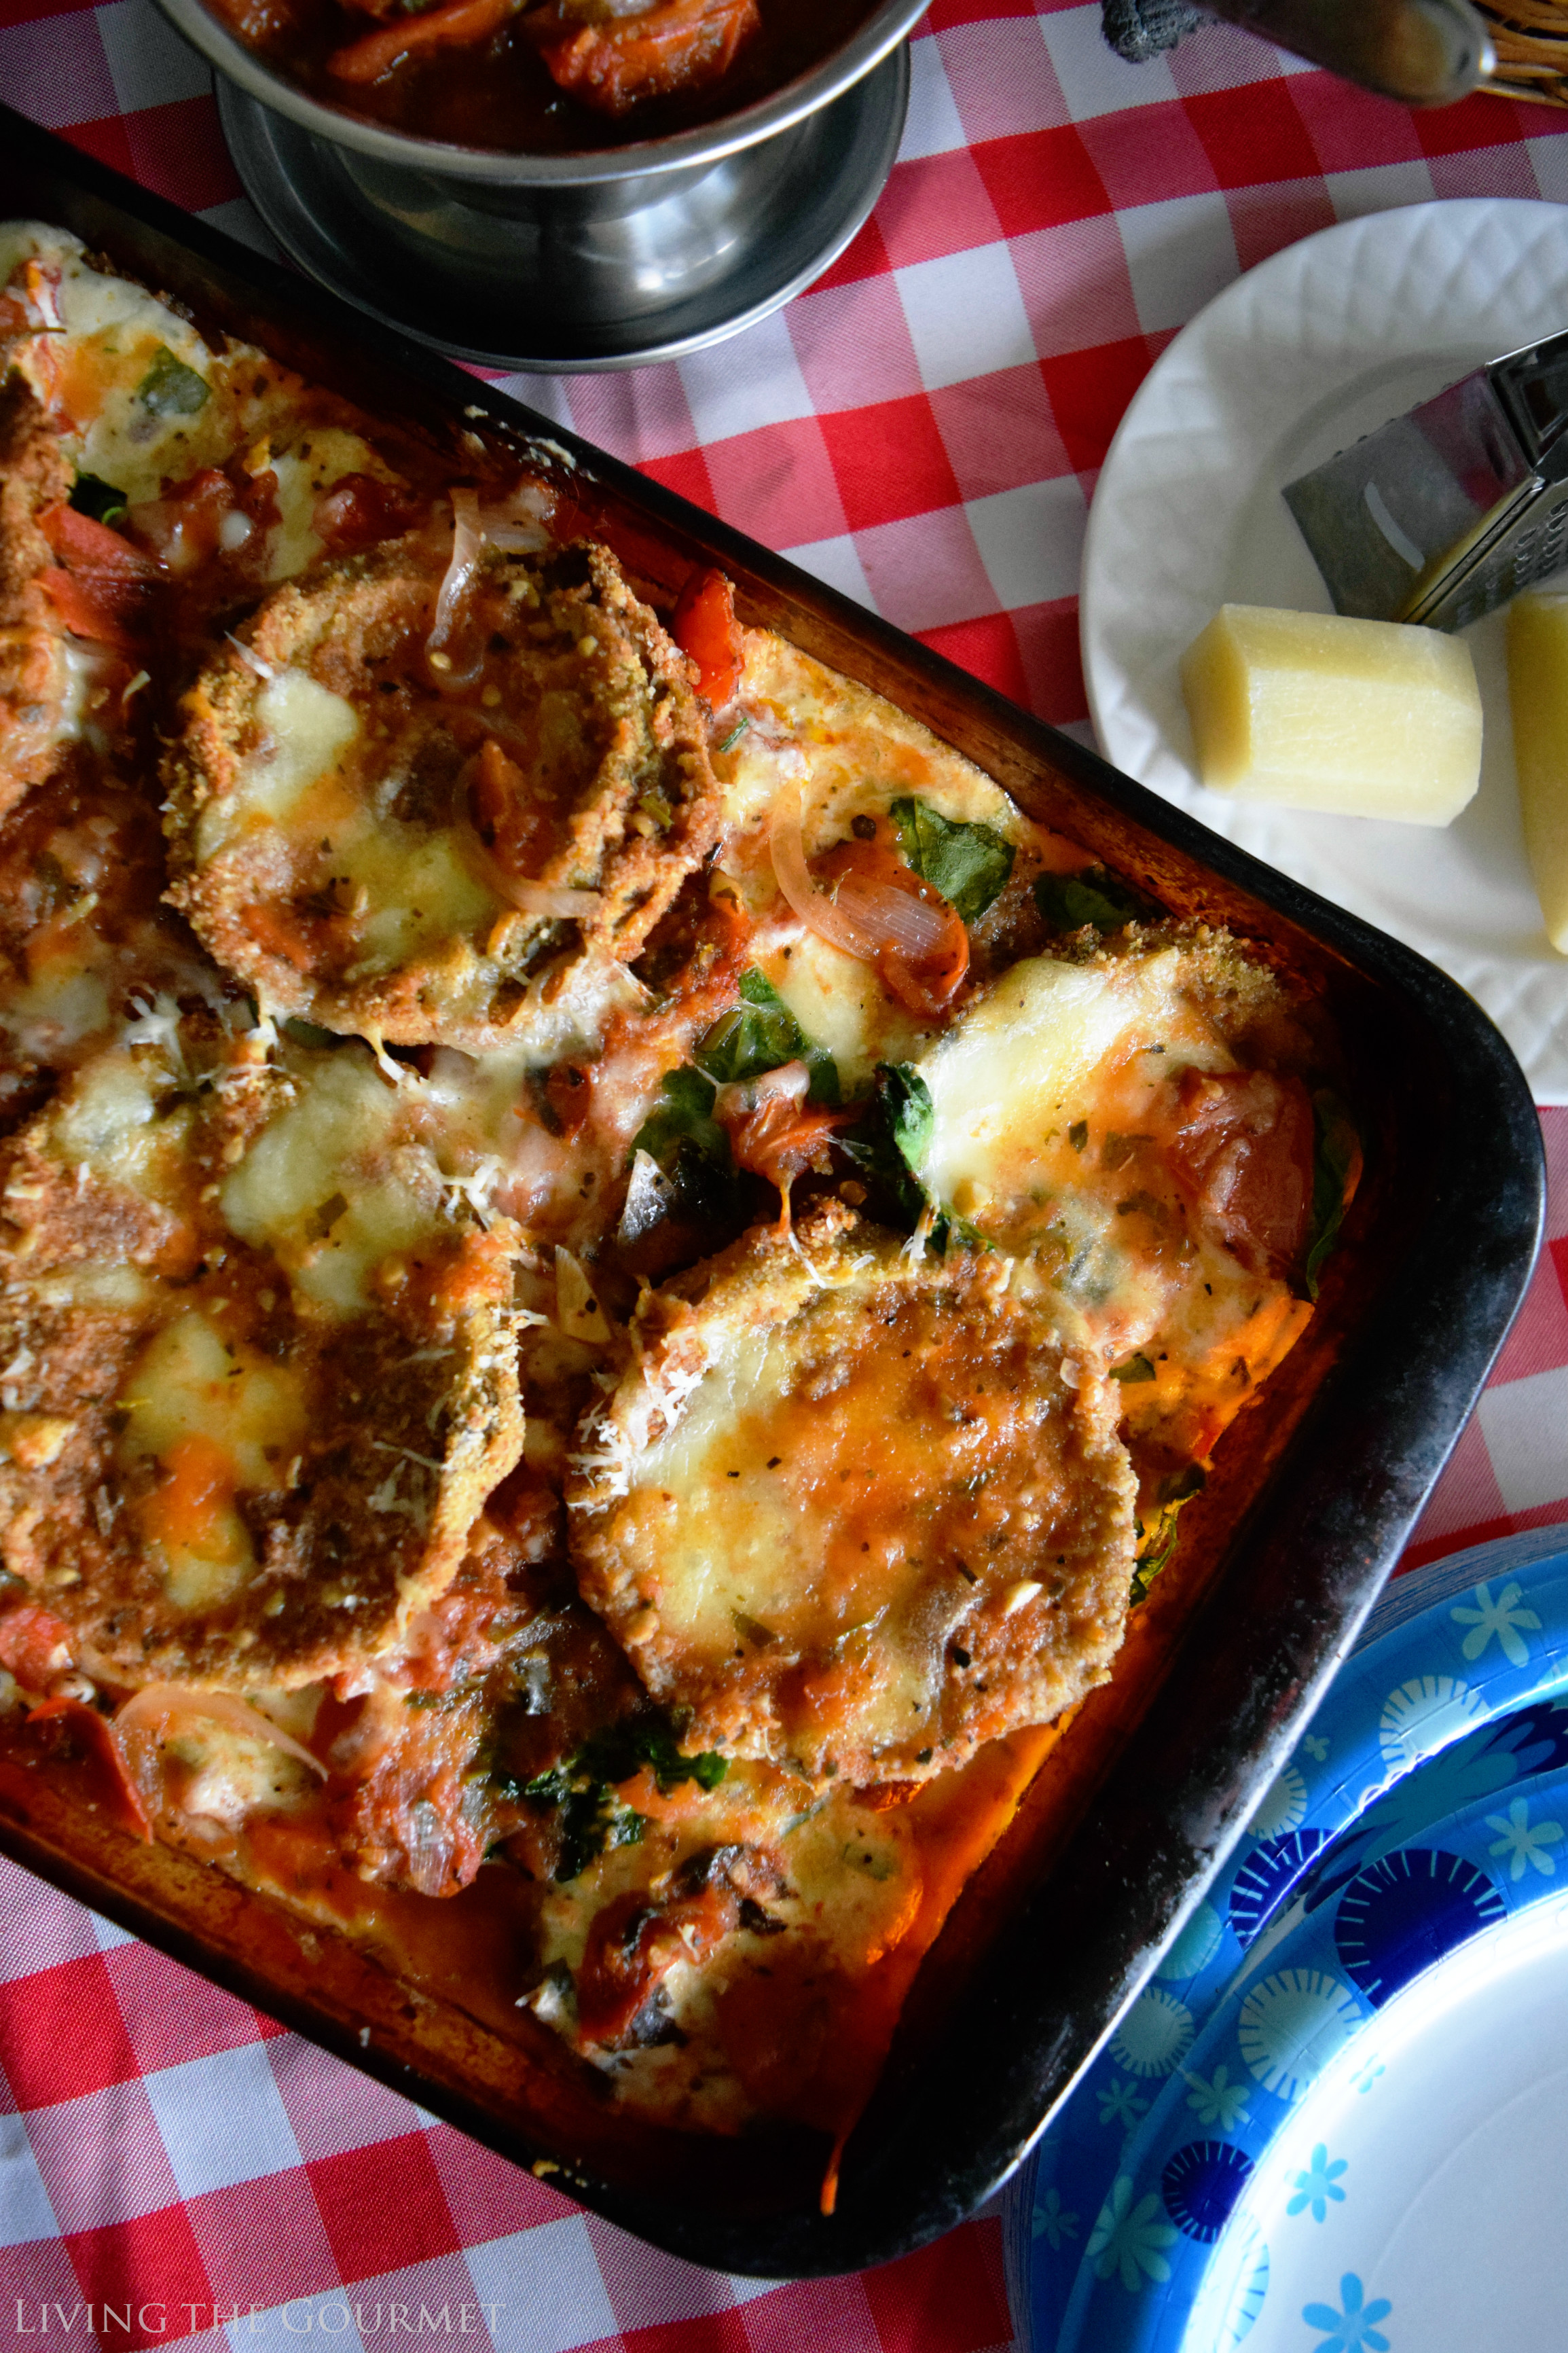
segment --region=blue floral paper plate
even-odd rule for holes
[[[1568,1805],[1541,1796],[1568,1764],[1568,1549],[1561,1528],[1476,1548],[1401,1580],[1387,1595],[1213,1887],[1044,2138],[1011,2193],[1007,2252],[1016,2310],[1033,2353],[1109,2353],[1121,2346],[1203,2353],[1237,2342],[1269,2302],[1266,2272],[1247,2288],[1230,2275],[1243,2225],[1265,2246],[1257,2190],[1281,2148],[1296,2159],[1293,2123],[1355,2054],[1415,1979],[1444,1978],[1443,1957],[1479,1939],[1513,1945],[1512,1921],[1544,1905],[1568,1880],[1568,1852],[1542,1826],[1568,1824]],[[1305,2299],[1338,2322],[1337,2342],[1377,2353],[1370,2306]],[[1337,2332],[1303,2322],[1301,2302],[1280,2344],[1331,2347]]]

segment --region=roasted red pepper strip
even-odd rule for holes
[[[157,565],[117,533],[61,501],[41,512],[37,521],[42,534],[65,568],[43,573],[40,585],[71,633],[128,652],[135,649],[149,617],[149,599],[160,576]]]
[[[137,584],[83,577],[56,567],[39,575],[40,584],[68,630],[74,635],[129,653],[136,651],[144,634],[141,627],[143,601]]]
[[[614,1899],[597,1913],[590,1928],[577,1980],[578,2025],[584,2040],[613,2049],[635,2035],[638,2018],[678,1960],[703,1961],[739,1918],[739,1897],[727,1886],[710,1886],[696,1894],[653,1902],[635,1888]]]
[[[47,1699],[26,1715],[27,1725],[48,1721],[66,1724],[106,1768],[117,1809],[124,1826],[150,1843],[153,1835],[152,1821],[110,1721],[81,1699],[62,1696]]]
[[[39,512],[38,527],[56,556],[74,572],[108,579],[148,582],[157,577],[157,565],[114,530],[61,501]]]
[[[791,1184],[836,1130],[858,1116],[860,1105],[840,1108],[806,1106],[782,1096],[766,1097],[753,1108],[731,1116],[718,1114],[729,1135],[735,1165],[763,1176],[787,1198]]]
[[[1264,1071],[1209,1073],[1188,1068],[1174,1083],[1164,1117],[1170,1124],[1164,1153],[1177,1183],[1197,1218],[1251,1271],[1289,1274],[1305,1247],[1311,1209],[1314,1136],[1312,1104],[1300,1078],[1280,1079]]]
[[[9,1670],[26,1692],[45,1692],[53,1680],[74,1662],[74,1632],[67,1623],[40,1605],[24,1602],[7,1610],[0,1620],[0,1663]]]
[[[741,631],[734,614],[732,586],[721,572],[710,568],[692,575],[687,581],[676,607],[670,631],[677,644],[699,667],[699,689],[715,711],[731,702],[740,683],[743,657]]]

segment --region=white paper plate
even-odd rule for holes
[[[1481,2347],[1560,2348],[1568,2343],[1562,2253],[1568,2242],[1568,1889],[1531,1871],[1528,1905],[1453,1951],[1378,2014],[1375,2026],[1332,2061],[1258,2167],[1179,2339],[1179,2353],[1208,2353],[1233,2341],[1243,2313],[1257,2314],[1247,2353],[1322,2353],[1326,2344],[1396,2353],[1477,2353]],[[1543,1870],[1564,1842],[1562,1776],[1487,1815],[1477,1845],[1489,1861],[1505,1850],[1516,1822]],[[1429,1859],[1434,1873],[1470,1868],[1446,1852]],[[1446,1844],[1447,1825],[1427,1831],[1422,1847]],[[1258,2253],[1267,2247],[1269,2276],[1259,2295]]]
[[[1240,805],[1197,784],[1177,669],[1182,652],[1225,600],[1329,611],[1328,592],[1279,493],[1283,484],[1492,356],[1568,325],[1568,209],[1535,201],[1481,199],[1432,203],[1343,223],[1273,256],[1216,298],[1167,348],[1133,400],[1107,458],[1089,518],[1080,615],[1085,676],[1100,748],[1113,763],[1239,845],[1421,951],[1472,992],[1509,1038],[1542,1103],[1568,1103],[1568,963],[1548,944],[1522,848],[1498,615],[1469,629],[1487,713],[1482,788],[1469,808],[1446,831]]]
[[[1336,2331],[1305,2322],[1308,2306],[1354,2319],[1354,2300],[1397,2306],[1387,2353],[1489,2353],[1492,2345],[1568,2353],[1568,2321],[1555,2338],[1535,2327],[1543,2297],[1561,2299],[1568,2194],[1568,1527],[1503,1538],[1433,1563],[1390,1586],[1247,1831],[1145,1989],[1057,2116],[1008,2194],[1005,2249],[1019,2336],[1034,2353],[1323,2353]],[[1520,2224],[1506,2269],[1488,2241],[1500,2197]],[[1476,2297],[1490,2295],[1497,2330],[1476,2327]],[[1453,2219],[1468,2200],[1478,2221],[1467,2238]],[[1301,2175],[1328,2185],[1302,2199]]]

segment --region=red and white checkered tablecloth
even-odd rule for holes
[[[1129,69],[1102,47],[1097,7],[1032,0],[938,0],[913,42],[914,97],[900,160],[872,220],[831,272],[779,315],[695,358],[617,376],[515,380],[520,396],[804,564],[1058,723],[1087,732],[1075,621],[1080,538],[1099,466],[1128,398],[1173,333],[1239,270],[1337,218],[1444,195],[1568,196],[1568,117],[1483,98],[1423,118],[1355,92],[1228,28],[1210,28],[1164,60]],[[290,2353],[305,2340],[379,2353],[447,2336],[515,2353],[997,2353],[1012,2345],[996,2220],[982,2218],[914,2257],[858,2278],[773,2288],[705,2274],[647,2249],[4,1863],[0,1872],[0,2346],[58,2353],[160,2345]],[[132,176],[243,237],[266,244],[224,151],[205,70],[144,0],[0,0],[0,96]],[[1549,1246],[1521,1318],[1415,1537],[1407,1566],[1483,1537],[1568,1518],[1568,1110],[1542,1115],[1553,1175]]]

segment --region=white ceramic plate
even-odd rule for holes
[[[1181,653],[1225,600],[1329,611],[1328,592],[1279,493],[1283,484],[1488,359],[1568,324],[1568,209],[1535,201],[1483,199],[1432,203],[1342,223],[1272,257],[1218,296],[1167,348],[1133,400],[1107,458],[1089,518],[1080,617],[1085,672],[1098,738],[1108,759],[1232,840],[1426,955],[1473,993],[1510,1039],[1542,1103],[1568,1103],[1568,964],[1547,943],[1522,848],[1498,615],[1468,630],[1487,709],[1482,788],[1450,829],[1399,826],[1237,804],[1198,785],[1177,670]]]

